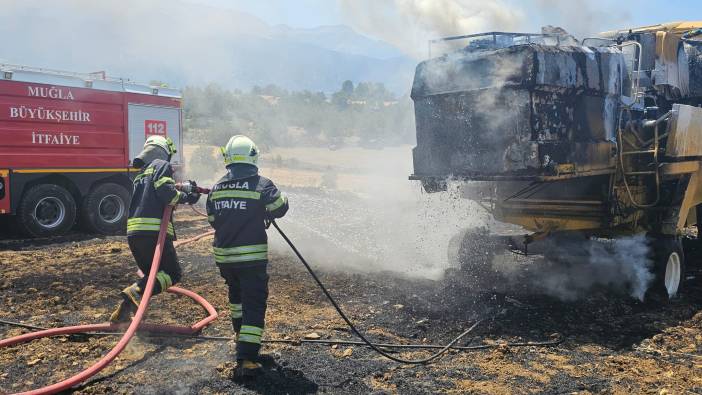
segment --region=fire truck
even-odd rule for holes
[[[147,136],[160,135],[171,137],[180,151],[173,159],[174,168],[178,169],[182,163],[181,92],[166,87],[135,83],[128,80],[108,77],[104,72],[85,74],[12,65],[0,64],[0,215],[13,215],[22,233],[34,237],[46,237],[64,234],[77,224],[88,231],[103,234],[118,234],[125,230],[133,178],[138,170],[131,168],[132,159],[139,153]]]

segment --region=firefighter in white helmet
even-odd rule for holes
[[[261,365],[257,361],[263,333],[268,292],[268,250],[266,228],[271,219],[283,217],[288,209],[288,198],[279,191],[272,181],[258,174],[258,162],[259,150],[252,140],[242,134],[231,137],[225,147],[221,148],[227,172],[212,189],[207,201],[208,220],[215,230],[213,249],[215,261],[228,287],[230,312],[234,331],[237,338],[236,356],[237,360],[236,376],[241,377],[253,376],[261,372]]]
[[[142,169],[133,181],[133,189],[127,225],[127,238],[130,249],[139,269],[144,273],[144,277],[121,292],[122,300],[110,317],[111,322],[121,322],[128,321],[137,309],[144,291],[153,258],[164,209],[168,205],[183,203],[195,204],[201,195],[197,193],[185,193],[176,190],[170,160],[176,149],[172,139],[160,136],[150,136],[145,142],[143,151],[133,160],[133,167]],[[180,282],[181,270],[173,243],[176,237],[171,217],[169,222],[160,267],[156,277],[157,281],[153,290],[153,296]]]

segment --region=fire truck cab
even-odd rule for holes
[[[152,134],[171,137],[179,151],[171,161],[177,170],[182,163],[181,92],[166,87],[135,83],[128,80],[107,77],[104,72],[84,74],[0,64],[0,215],[14,215],[21,232],[33,237],[45,237],[63,234],[78,224],[86,230],[103,234],[118,234],[125,230],[133,177],[139,169],[131,168],[132,159],[141,151],[145,139]]]

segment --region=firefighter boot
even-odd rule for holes
[[[237,360],[237,364],[234,371],[234,379],[249,379],[254,378],[259,375],[263,373],[263,367],[260,363],[248,360]]]
[[[110,321],[114,323],[127,322],[129,321],[138,308],[141,297],[141,289],[137,284],[133,284],[125,289],[121,292],[123,299],[117,307],[110,317]]]

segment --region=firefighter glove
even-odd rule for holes
[[[197,192],[191,192],[186,195],[185,202],[186,203],[190,205],[197,203],[197,202],[201,196],[201,194]]]
[[[198,190],[197,183],[193,180],[186,180],[185,182],[177,184],[177,189],[188,194],[192,192],[196,192]]]

